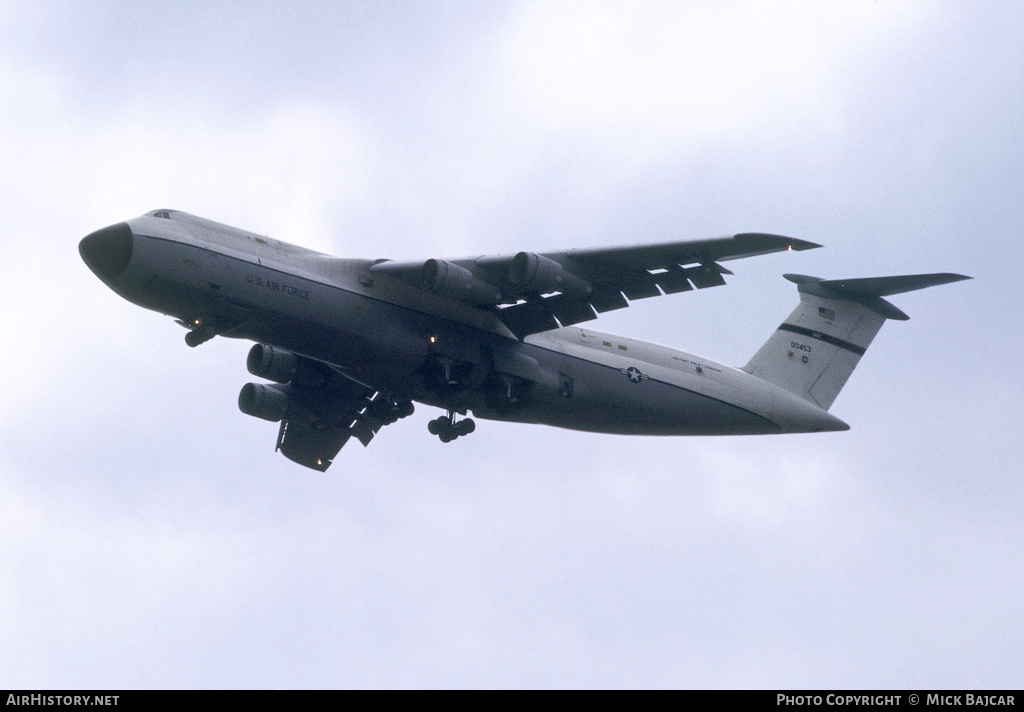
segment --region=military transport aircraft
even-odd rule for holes
[[[414,400],[447,411],[427,427],[445,443],[473,432],[476,418],[543,424],[591,432],[656,435],[768,434],[846,430],[850,427],[827,411],[885,320],[909,318],[882,297],[969,278],[949,273],[843,280],[784,274],[797,285],[801,303],[743,368],[734,368],[690,353],[576,326],[639,299],[722,285],[730,272],[720,262],[780,251],[821,247],[805,240],[760,233],[656,244],[445,260],[405,261],[336,258],[174,210],[159,210],[92,232],[78,246],[87,266],[116,293],[136,304],[171,316],[189,330],[184,339],[192,348],[219,335],[256,341],[247,358],[249,372],[272,383],[246,383],[238,397],[241,412],[280,424],[276,448],[296,463],[324,472],[350,436],[367,445],[380,428],[412,413]]]

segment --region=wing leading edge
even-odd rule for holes
[[[663,243],[538,253],[521,252],[514,255],[488,256],[448,261],[432,259],[424,262],[397,262],[381,260],[369,269],[373,272],[388,275],[442,296],[495,311],[504,324],[519,337],[597,318],[598,313],[626,307],[634,300],[725,284],[724,275],[732,273],[719,262],[782,251],[814,249],[822,245],[785,236],[762,233],[741,233],[734,236]]]
[[[716,286],[725,284],[724,275],[733,273],[718,262],[782,251],[813,249],[821,245],[788,237],[762,233],[744,233],[727,237],[634,246],[574,250],[543,255],[571,273],[584,279],[592,285],[589,293],[576,295],[564,292],[556,294],[526,293],[520,303],[500,309],[502,321],[519,337],[596,318],[598,313],[625,307],[634,300]]]
[[[742,233],[730,237],[548,253],[538,256],[560,266],[561,270],[586,282],[590,289],[564,290],[548,289],[558,284],[539,282],[506,291],[516,298],[516,303],[498,307],[502,321],[519,337],[593,319],[600,313],[625,307],[634,300],[716,286],[725,284],[724,276],[733,273],[718,262],[789,250],[799,251],[821,247],[815,243],[783,236],[761,233]],[[476,262],[491,279],[511,281],[517,260],[524,261],[525,252],[510,258],[485,258]]]

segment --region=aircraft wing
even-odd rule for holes
[[[316,392],[288,385],[280,389],[293,391],[290,395],[298,405],[296,417],[289,417],[281,421],[276,449],[293,461],[316,470],[325,471],[333,459],[350,438],[354,437],[366,447],[380,428],[395,421],[399,416],[396,406],[379,393],[350,381],[341,389],[336,383],[346,383],[340,377],[329,389]]]
[[[488,256],[466,259],[399,262],[380,259],[369,268],[372,273],[385,274],[446,298],[497,311],[500,319],[518,337],[596,318],[597,313],[629,306],[627,301],[725,284],[723,275],[732,273],[718,262],[788,250],[803,250],[821,247],[817,243],[764,233],[744,233],[726,237],[653,244],[563,251],[542,254],[521,252],[514,255]]]
[[[500,289],[506,303],[498,307],[501,320],[519,337],[596,318],[598,313],[628,306],[629,301],[725,284],[723,275],[732,273],[718,262],[788,250],[803,250],[821,247],[815,243],[788,237],[761,233],[742,233],[735,236],[654,244],[574,250],[536,255],[525,253],[504,257],[486,257],[458,263],[483,275]]]

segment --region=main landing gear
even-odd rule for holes
[[[438,436],[442,443],[446,443],[450,442],[460,436],[472,433],[475,429],[475,421],[471,418],[465,418],[457,423],[455,419],[456,415],[455,411],[448,411],[447,415],[439,417],[428,422],[428,431],[432,434]]]

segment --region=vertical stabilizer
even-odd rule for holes
[[[742,370],[796,394],[828,410],[886,319],[905,320],[909,317],[882,297],[967,279],[964,275],[943,273],[846,280],[823,280],[815,277],[787,274],[785,278],[797,284],[801,302]]]

